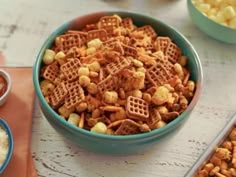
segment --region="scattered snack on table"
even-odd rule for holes
[[[202,168],[198,171],[197,177],[235,177],[236,175],[236,127],[234,127],[224,141],[216,148],[215,148],[212,156],[210,156],[209,160],[204,163]]]
[[[220,24],[231,28],[236,29],[236,1],[234,0],[192,0],[193,3],[200,12],[201,10],[202,14],[203,14],[212,20]]]
[[[43,59],[43,65],[41,69],[41,79],[40,84],[42,93],[50,106],[63,118],[74,125],[93,132],[115,135],[127,135],[147,132],[164,126],[179,116],[187,107],[191,101],[195,91],[195,82],[190,79],[190,72],[187,68],[187,57],[182,54],[182,50],[168,36],[159,36],[150,25],[138,27],[134,25],[132,19],[128,18],[123,19],[116,15],[111,16],[104,16],[96,24],[89,24],[80,30],[70,30],[59,36],[57,36],[51,48],[46,50]]]

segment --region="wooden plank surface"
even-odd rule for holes
[[[236,72],[236,46],[222,43],[210,38],[200,31],[192,22],[187,12],[186,1],[182,0],[86,0],[42,0],[38,1],[30,0],[0,0],[0,52],[5,56],[8,66],[32,66],[40,47],[48,35],[61,24],[77,16],[91,12],[105,10],[122,10],[137,11],[158,18],[167,23],[173,26],[181,32],[188,38],[195,48],[199,55],[203,65],[204,75],[204,87],[200,100],[185,125],[174,134],[164,139],[151,150],[142,154],[123,157],[116,157],[94,154],[78,147],[64,139],[58,134],[55,131],[41,114],[36,100],[33,123],[31,150],[39,177],[48,177],[52,176],[59,177],[136,177],[140,176],[145,177],[182,177],[193,164],[227,121],[232,114],[236,109],[236,84],[235,80]]]

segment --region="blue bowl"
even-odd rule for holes
[[[79,146],[94,152],[118,155],[125,155],[143,152],[150,149],[163,137],[172,132],[187,119],[197,102],[199,98],[202,86],[202,76],[203,78],[202,67],[198,55],[188,40],[179,32],[172,27],[158,20],[151,17],[136,13],[116,11],[110,12],[101,12],[89,14],[76,18],[64,24],[57,29],[48,37],[40,50],[35,62],[33,72],[33,78],[35,90],[39,101],[39,104],[46,118],[53,127],[66,138],[79,145]],[[168,36],[181,48],[184,54],[189,58],[188,67],[191,72],[191,79],[195,81],[197,86],[195,94],[188,108],[176,119],[165,126],[147,133],[123,136],[100,134],[85,130],[72,125],[62,118],[49,106],[41,92],[40,87],[40,70],[42,66],[42,59],[45,49],[50,48],[56,36],[61,34],[70,29],[73,30],[80,29],[88,24],[97,22],[102,16],[108,15],[112,15],[117,14],[123,18],[126,17],[131,17],[135,25],[140,26],[149,24],[154,28],[159,35]]]
[[[7,155],[5,160],[3,164],[2,165],[1,167],[0,165],[0,173],[1,175],[7,166],[12,156],[13,152],[14,143],[13,140],[13,136],[10,128],[6,122],[2,119],[0,117],[0,127],[4,129],[5,130],[7,135],[8,135],[8,140],[9,146]]]

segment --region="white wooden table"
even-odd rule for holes
[[[194,46],[199,55],[203,65],[204,75],[204,88],[200,99],[196,107],[188,120],[183,127],[172,136],[164,139],[151,151],[131,156],[117,157],[96,154],[80,148],[62,138],[49,124],[40,112],[38,104],[36,99],[33,121],[31,149],[39,177],[106,177],[182,177],[193,164],[227,121],[232,114],[236,109],[236,45],[228,45],[217,41],[203,34],[192,22],[188,14],[185,0],[77,0],[0,0],[0,50],[7,60],[7,66],[32,66],[34,62],[41,45],[49,34],[62,23],[75,17],[91,12],[105,10],[127,10],[140,12],[158,18],[167,23],[173,26],[185,35]]]

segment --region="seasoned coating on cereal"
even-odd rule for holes
[[[190,79],[191,72],[186,68],[188,59],[182,52],[178,45],[167,36],[160,36],[151,25],[136,26],[130,17],[121,18],[119,15],[102,16],[97,23],[85,25],[81,30],[68,30],[64,34],[57,36],[53,44],[50,48],[45,50],[41,72],[41,78],[40,87],[43,95],[48,103],[61,117],[79,128],[81,128],[98,133],[103,133],[111,135],[127,135],[148,132],[162,127],[175,119],[187,108],[193,97],[196,89],[196,85],[194,81]]]

